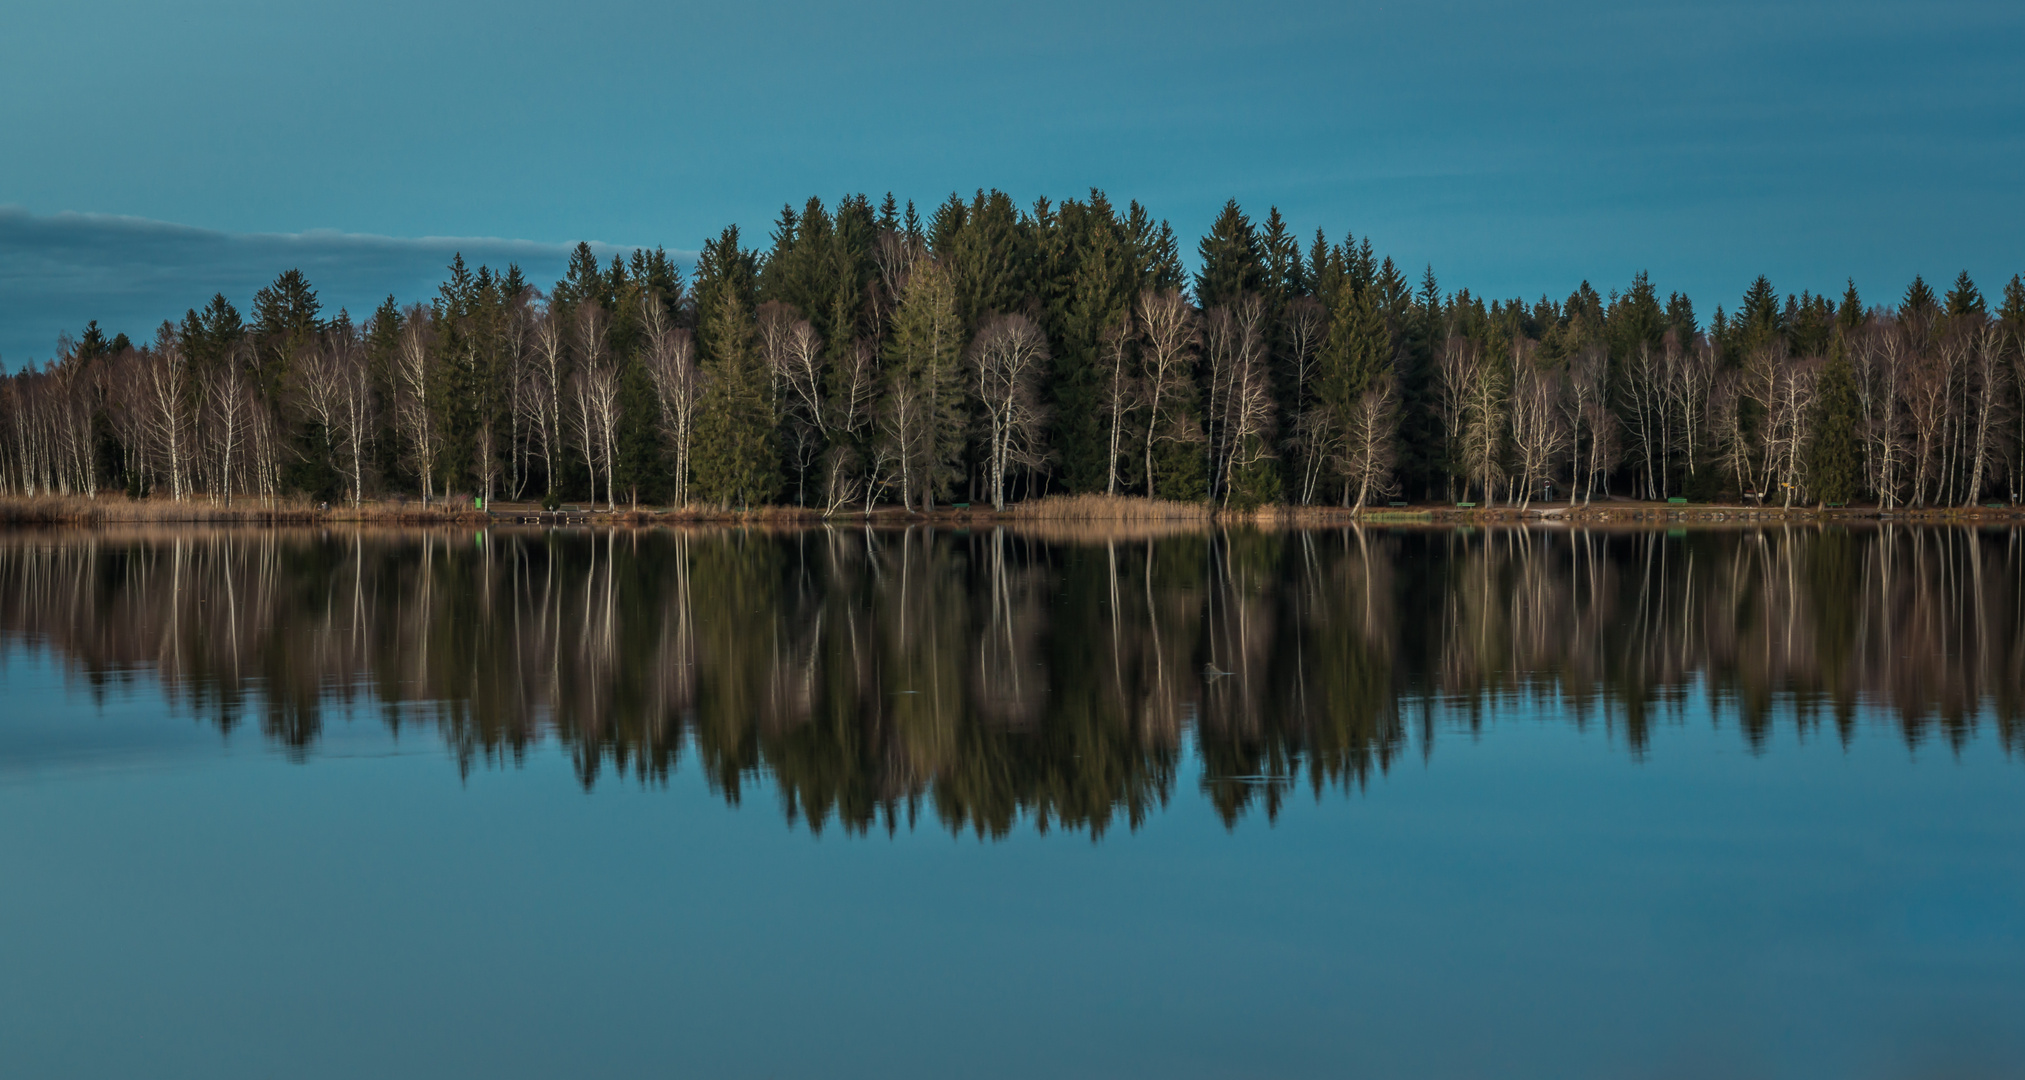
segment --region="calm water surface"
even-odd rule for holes
[[[1658,532],[1358,531],[1199,534],[959,531],[0,531],[0,1075],[37,1077],[498,1076],[2021,1076],[2025,1064],[2025,534],[1940,528]]]

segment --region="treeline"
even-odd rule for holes
[[[1136,495],[1246,507],[1277,502],[1361,507],[1377,499],[1524,501],[1549,494],[1935,505],[2019,497],[2025,470],[2025,282],[2015,276],[1993,302],[1963,273],[1943,296],[1917,277],[1894,305],[1866,305],[1852,282],[1841,297],[1780,295],[1764,277],[1703,323],[1684,294],[1661,295],[1644,274],[1605,296],[1585,282],[1564,300],[1493,300],[1441,287],[1430,267],[1415,281],[1363,239],[1298,238],[1275,208],[1260,225],[1230,202],[1196,248],[1198,272],[1185,273],[1175,231],[1134,202],[1121,211],[1102,194],[1021,208],[998,191],[947,200],[930,214],[860,195],[783,210],[765,251],[746,247],[736,226],[706,243],[689,277],[660,249],[601,263],[585,244],[545,295],[520,273],[454,263],[432,303],[327,317],[310,282],[292,269],[257,294],[248,319],[221,295],[138,344],[90,325],[43,368],[0,377],[0,493],[343,500],[458,494],[605,504],[926,508],[1064,493]]]

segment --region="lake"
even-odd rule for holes
[[[0,533],[0,1072],[19,1077],[865,1076],[1460,1077],[2017,1076],[2025,1069],[2025,536],[2013,528],[1854,526],[1652,531],[1546,528],[1229,531],[1063,525],[1011,529],[379,530],[154,528]]]

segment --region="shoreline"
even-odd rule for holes
[[[1587,504],[1535,503],[1528,506],[1460,507],[1450,504],[1413,504],[1355,511],[1339,507],[1266,506],[1250,510],[1220,510],[1204,504],[1156,502],[1134,497],[1051,497],[994,510],[957,504],[920,512],[889,505],[827,514],[811,508],[771,506],[744,511],[707,507],[619,507],[614,511],[573,504],[551,512],[531,503],[498,503],[488,510],[404,502],[376,502],[357,507],[313,504],[305,500],[224,505],[209,501],[130,500],[120,497],[11,497],[0,497],[0,525],[85,526],[151,524],[300,526],[330,524],[417,526],[444,525],[511,525],[649,527],[660,525],[785,526],[856,524],[889,527],[913,524],[1084,527],[1114,525],[1186,530],[1193,527],[1243,525],[1262,527],[1518,524],[1541,525],[1603,524],[1674,525],[1866,522],[1935,523],[2025,523],[2025,506],[1894,508],[1872,506],[1779,508],[1732,504],[1675,504],[1620,500]]]

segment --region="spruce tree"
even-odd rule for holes
[[[1787,330],[1785,315],[1776,291],[1765,276],[1760,275],[1746,292],[1730,326],[1733,342],[1740,355],[1747,355],[1754,349],[1782,340]]]
[[[1830,356],[1820,378],[1812,438],[1808,456],[1808,485],[1817,501],[1824,503],[1847,503],[1856,499],[1862,487],[1862,456],[1858,398],[1855,377],[1844,339],[1838,336],[1830,348]]]
[[[700,496],[721,506],[744,508],[768,502],[778,490],[780,469],[776,447],[776,421],[771,401],[769,377],[758,349],[753,315],[736,289],[713,289],[714,298],[701,323],[711,347],[702,362],[707,388],[698,419],[693,452],[694,483]]]
[[[1661,348],[1668,325],[1668,319],[1646,272],[1641,271],[1634,276],[1630,287],[1607,311],[1601,320],[1614,356],[1620,359],[1634,356],[1641,347],[1657,352]],[[1569,314],[1573,319],[1590,320],[1602,307],[1586,281],[1569,303]],[[1571,346],[1580,347],[1578,343],[1570,341]]]
[[[1974,314],[1979,316],[1987,311],[1987,303],[1965,269],[1959,275],[1954,285],[1946,296],[1945,305],[1946,313],[1952,317]]]
[[[1071,493],[1103,491],[1109,472],[1109,440],[1103,405],[1104,376],[1100,356],[1106,333],[1118,326],[1136,297],[1141,273],[1125,222],[1119,221],[1105,194],[1093,188],[1088,202],[1064,201],[1058,215],[1058,242],[1044,245],[1045,249],[1058,248],[1060,263],[1042,323],[1050,341],[1054,377],[1045,387],[1052,411],[1049,440],[1059,457],[1062,479]]]
[[[718,308],[726,294],[736,298],[748,314],[757,310],[758,259],[755,253],[741,247],[739,229],[734,225],[728,227],[717,237],[705,242],[697,260],[694,278],[694,302],[697,315],[697,347],[707,357],[713,348],[710,336],[717,322],[708,316]]]
[[[1376,281],[1359,289],[1354,277],[1344,277],[1338,287],[1338,293],[1329,308],[1329,331],[1317,364],[1314,387],[1315,400],[1320,409],[1317,420],[1324,425],[1313,433],[1330,446],[1343,436],[1359,398],[1390,368],[1392,342],[1380,304],[1380,291]]]
[[[2005,286],[2004,301],[1998,313],[1999,317],[2011,327],[2014,334],[2025,332],[2025,275],[2015,275]]]
[[[587,242],[579,242],[573,250],[563,279],[557,283],[550,297],[552,305],[568,308],[585,300],[602,299],[607,287],[603,271],[594,253]]]
[[[1264,231],[1259,239],[1261,266],[1261,290],[1266,300],[1269,319],[1276,325],[1287,303],[1305,293],[1307,277],[1298,240],[1288,228],[1278,208],[1270,207]]]
[[[1837,308],[1836,317],[1836,326],[1838,331],[1845,336],[1859,330],[1864,324],[1866,317],[1858,291],[1851,277],[1847,282],[1846,290]]]
[[[1929,317],[1939,310],[1939,304],[1933,291],[1924,281],[1920,275],[1916,275],[1907,288],[1901,302],[1901,314],[1906,317],[1921,318]]]
[[[1265,276],[1257,234],[1251,222],[1234,199],[1226,203],[1209,232],[1198,244],[1200,268],[1195,277],[1195,294],[1198,305],[1205,309],[1232,304],[1243,294],[1259,292]]]
[[[957,308],[957,296],[952,276],[936,259],[918,262],[905,288],[886,346],[888,406],[905,401],[909,411],[905,420],[888,422],[889,431],[903,460],[909,505],[918,497],[925,506],[946,495],[960,475],[969,412],[962,358],[965,336]]]
[[[1793,354],[1803,357],[1819,357],[1825,355],[1834,326],[1834,310],[1825,297],[1816,297],[1804,292],[1798,301],[1788,301],[1787,322],[1790,328],[1789,338]]]

